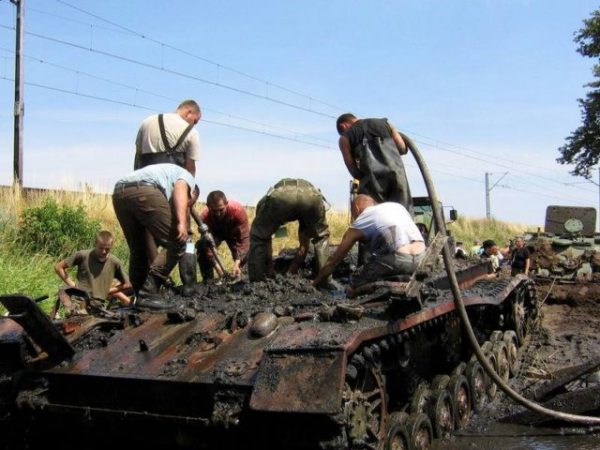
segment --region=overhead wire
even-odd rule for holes
[[[215,66],[258,82],[265,83],[266,86],[273,87],[300,97],[308,99],[311,102],[318,103],[336,110],[340,110],[341,108],[304,93],[297,91],[269,81],[232,67],[217,62],[202,56],[174,46],[165,42],[161,41],[105,18],[62,0],[55,0],[56,2],[64,5],[96,19],[102,21],[134,35],[138,37],[160,45],[165,48],[173,50]]]
[[[334,116],[309,108],[276,99],[232,86],[198,77],[193,76],[140,61],[113,53],[95,49],[91,47],[87,48],[81,45],[71,42],[52,37],[34,33],[28,33],[35,37],[52,41],[64,45],[66,45],[122,60],[126,62],[140,65],[162,71],[219,87],[232,90],[236,92],[256,97],[315,114],[333,118]],[[154,39],[90,12],[61,0],[55,0],[58,2],[111,25],[119,29],[105,28],[111,31],[117,31],[121,30],[158,44],[164,47],[172,49],[206,62],[244,76],[252,80],[263,82],[283,90],[333,108],[341,108],[316,99],[315,98],[267,81],[246,73],[194,54]],[[423,143],[437,149],[453,153],[463,157],[481,161],[498,166],[530,176],[534,176],[544,180],[563,185],[590,192],[590,190],[561,182],[557,180],[530,173],[521,169],[497,163],[497,159],[518,163],[509,159],[495,156],[496,160],[492,161],[476,156],[468,155],[463,152],[447,148],[437,144]],[[316,144],[297,139],[291,138],[245,127],[205,120],[205,122],[253,132],[312,145]],[[446,143],[430,137],[414,132],[410,132],[416,135],[479,155],[486,156],[490,156],[483,153]],[[234,118],[267,127],[276,128],[272,126],[245,118],[214,110],[214,112]],[[94,26],[101,28],[97,25],[91,24],[44,11],[39,11],[47,14],[93,27]],[[83,96],[107,101],[107,99],[101,97],[88,94],[80,94]],[[115,103],[125,105],[136,106],[125,102],[114,100]],[[10,27],[0,24],[0,27],[14,30],[14,27]],[[295,131],[281,128],[287,132],[297,133]],[[541,188],[547,189],[547,187],[532,183]],[[325,148],[331,148],[330,146],[316,145]],[[62,90],[63,92],[72,93],[67,90]],[[311,139],[319,139],[321,138],[309,137]],[[44,86],[49,89],[53,87]],[[549,195],[539,193],[539,195]],[[512,188],[518,190],[518,188]]]
[[[335,118],[335,116],[310,108],[305,107],[276,99],[232,86],[168,69],[148,63],[112,53],[96,49],[90,48],[71,42],[47,36],[34,33],[27,33],[39,38],[44,39],[118,59],[131,63],[140,65],[169,73],[216,86],[277,103],[286,106],[323,116],[331,118]],[[463,157],[480,161],[527,175],[529,177],[534,177],[563,186],[568,186],[573,188],[591,193],[596,193],[580,186],[573,186],[568,183],[564,183],[558,180],[529,172],[520,168],[499,163],[494,155],[494,161],[477,156],[469,155],[463,152],[455,150],[436,144],[421,142],[419,143],[444,151],[459,155]],[[120,25],[89,12],[82,10],[83,12],[117,27],[121,28],[131,33],[145,38],[150,39],[143,35]],[[79,10],[82,8],[75,7],[61,0],[55,0],[59,2]],[[478,152],[464,149],[473,153],[492,158],[491,156]],[[442,142],[418,133],[414,134],[439,142]],[[529,180],[529,182],[543,189],[548,189],[547,187],[534,183]],[[210,62],[214,64],[219,64],[212,61]],[[0,24],[0,27],[7,27]],[[165,44],[157,40],[156,42]],[[243,75],[252,76],[244,73]],[[312,98],[307,95],[306,98]]]
[[[45,64],[77,75],[81,75],[104,82],[129,89],[135,92],[150,95],[176,103],[180,100],[168,96],[134,86],[118,81],[97,75],[60,64],[55,63],[35,56],[25,55],[25,58],[32,60],[41,64]],[[263,127],[286,132],[296,136],[301,136],[308,139],[325,142],[330,142],[330,140],[316,136],[312,136],[301,132],[284,127],[272,125],[252,119],[211,108],[203,107],[203,111],[211,112],[231,118],[244,121],[256,125]],[[14,51],[0,46],[0,50],[6,51],[14,55]],[[329,145],[327,148],[331,148]]]
[[[154,111],[154,109],[139,104],[113,99],[92,94],[89,94],[52,86],[26,81],[25,84],[30,86],[77,96],[101,101],[150,111]],[[203,119],[203,122],[230,128],[268,136],[280,139],[304,144],[321,148],[331,149],[331,147],[299,139],[292,137],[280,135],[237,125],[234,125],[222,122]],[[6,77],[0,77],[0,79],[6,80],[14,82],[14,78]]]

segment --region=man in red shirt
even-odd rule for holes
[[[208,194],[206,203],[207,207],[201,213],[202,220],[208,227],[214,238],[217,247],[224,240],[230,249],[234,263],[232,275],[238,279],[241,275],[241,267],[246,263],[246,257],[249,247],[249,223],[247,214],[243,206],[235,200],[228,200],[222,191],[213,191]],[[196,245],[200,270],[204,281],[214,278],[213,268],[214,264],[214,258],[206,240],[200,239]]]

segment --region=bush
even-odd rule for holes
[[[65,205],[61,206],[53,199],[48,199],[39,207],[28,208],[23,211],[18,231],[18,241],[30,251],[36,253],[45,253],[57,257],[62,257],[82,248],[88,248],[94,245],[96,235],[100,228],[100,220],[88,218],[84,208],[81,204],[74,206]]]

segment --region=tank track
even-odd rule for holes
[[[348,359],[342,409],[336,418],[339,428],[335,438],[319,441],[318,449],[369,449],[373,450],[392,449],[414,449],[425,450],[431,448],[434,439],[446,439],[455,431],[466,427],[472,414],[479,412],[496,397],[498,388],[489,378],[469,348],[461,330],[461,325],[455,312],[451,312],[397,334],[393,334],[377,340],[364,343]],[[503,304],[496,328],[489,330],[479,323],[475,323],[480,345],[489,362],[504,381],[519,374],[520,364],[519,351],[529,333],[539,325],[541,319],[533,282],[526,280],[517,287]]]

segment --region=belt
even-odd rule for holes
[[[283,179],[276,184],[275,183],[274,188],[284,187],[285,186],[306,187],[313,187],[308,181],[300,179]]]
[[[155,183],[146,181],[134,181],[132,182],[118,182],[115,186],[115,190],[120,189],[122,190],[127,188],[134,187],[152,187],[159,190],[164,193],[164,189],[162,187]]]

